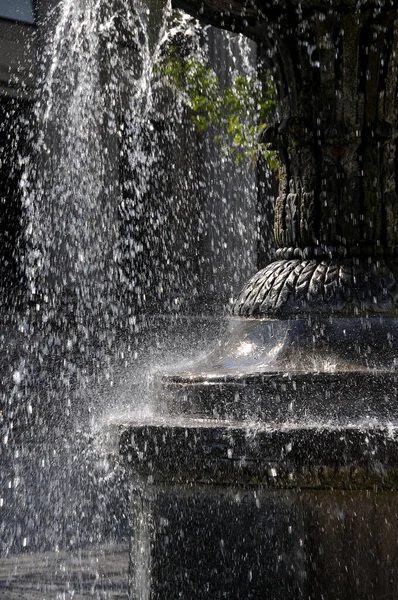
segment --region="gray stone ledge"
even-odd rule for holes
[[[398,430],[379,427],[368,428],[348,427],[305,427],[283,426],[277,428],[241,423],[225,423],[208,420],[188,420],[184,423],[168,424],[166,420],[155,424],[129,424],[121,427],[120,453],[127,468],[132,470],[139,482],[161,485],[184,484],[202,484],[216,486],[231,486],[279,489],[331,489],[387,491],[398,490]]]

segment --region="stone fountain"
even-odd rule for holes
[[[256,41],[278,87],[278,120],[265,130],[263,139],[279,151],[280,185],[275,211],[276,260],[254,276],[237,297],[227,335],[210,355],[185,372],[165,375],[159,382],[158,414],[146,422],[132,422],[122,429],[120,448],[132,480],[131,598],[138,600],[249,598],[340,600],[394,598],[398,584],[398,444],[397,427],[398,252],[397,149],[398,127],[398,7],[388,0],[292,0],[269,1],[177,0],[174,4],[207,23],[242,33]]]

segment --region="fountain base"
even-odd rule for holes
[[[188,600],[232,598],[315,599],[345,600],[393,597],[398,583],[397,503],[398,499],[398,434],[395,429],[382,427],[316,427],[274,426],[202,419],[183,419],[178,421],[129,424],[122,432],[120,450],[127,466],[133,474],[133,535],[131,549],[131,598],[166,599],[184,598]]]
[[[398,436],[396,402],[398,382],[395,364],[396,319],[387,317],[359,318],[308,317],[286,319],[231,319],[229,332],[212,353],[176,373],[163,374],[158,380],[157,416],[124,425],[119,433],[121,455],[131,475],[133,499],[131,563],[131,598],[137,600],[251,598],[348,600],[393,597],[398,583],[398,513],[394,507],[398,504]]]

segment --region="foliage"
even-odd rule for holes
[[[162,65],[162,75],[176,88],[185,95],[186,101],[192,112],[193,119],[199,131],[203,132],[213,125],[218,132],[215,139],[221,143],[223,150],[232,152],[238,163],[249,156],[254,162],[261,153],[272,169],[277,170],[277,164],[276,153],[260,142],[260,134],[267,127],[267,123],[275,107],[275,90],[272,80],[268,80],[265,92],[257,78],[237,74],[230,87],[223,88],[216,73],[205,61],[192,56],[183,59],[171,53]]]

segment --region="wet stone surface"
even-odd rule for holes
[[[283,491],[228,489],[182,486],[170,486],[148,490],[145,508],[140,514],[145,521],[145,536],[134,538],[133,549],[148,557],[148,562],[141,563],[136,582],[137,588],[145,581],[151,585],[151,599],[166,600],[182,597],[190,600],[214,598],[255,599],[271,597],[276,600],[345,600],[394,598],[398,579],[398,547],[395,533],[398,525],[396,510],[397,495],[393,493],[342,491],[287,490]],[[133,551],[132,562],[138,558]],[[382,551],[383,561],[377,558]],[[145,496],[145,488],[139,493]]]
[[[398,489],[398,434],[381,427],[366,428],[350,427],[301,427],[288,425],[276,427],[243,423],[228,424],[207,420],[192,420],[190,424],[136,425],[130,425],[122,432],[120,450],[126,466],[139,475],[141,480],[157,484],[192,484],[256,486],[273,489],[297,488],[302,489],[332,489],[393,490]]]
[[[61,598],[83,600],[94,597],[103,600],[126,600],[128,593],[127,577],[128,565],[128,543],[123,545],[103,545],[76,551],[64,552],[33,553],[27,550],[22,554],[0,559],[0,595],[10,600],[28,599],[33,600],[43,600],[43,598]]]
[[[128,425],[122,434],[120,451],[131,476],[133,533],[131,550],[132,598],[139,599],[141,589],[147,589],[150,600],[223,598],[254,599],[269,597],[278,600],[340,600],[393,598],[398,584],[398,546],[396,534],[398,526],[398,444],[395,433],[382,428],[330,428],[249,426],[245,423],[222,424],[206,419],[186,419],[185,424]]]

